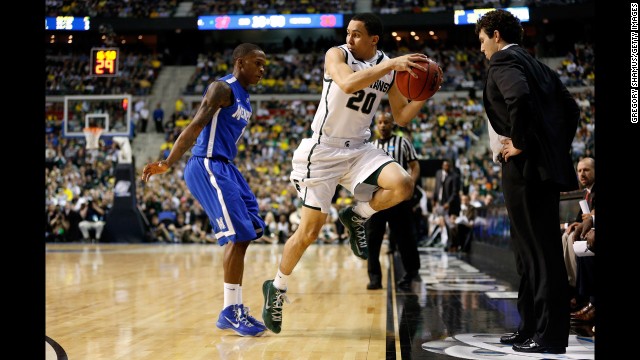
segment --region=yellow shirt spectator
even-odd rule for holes
[[[176,128],[177,127],[185,128],[192,120],[193,119],[179,119],[175,121]]]
[[[268,172],[268,168],[266,166],[262,165],[257,165],[255,168],[256,171],[261,174],[266,174]]]
[[[289,142],[288,140],[282,140],[284,141],[280,141],[278,144],[281,150],[286,151],[288,151],[290,149]]]
[[[184,111],[185,107],[185,104],[182,98],[178,98],[175,103],[175,111],[179,113]]]
[[[71,189],[67,188],[66,187],[63,191],[63,192],[67,197],[67,201],[71,201],[73,199],[74,195]]]
[[[440,114],[437,118],[438,123],[440,127],[444,126],[448,119],[447,115],[443,114]]]
[[[173,143],[171,142],[166,142],[162,144],[160,148],[161,151],[167,150],[171,150],[173,146]]]

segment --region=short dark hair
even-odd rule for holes
[[[383,30],[383,25],[381,19],[376,15],[372,13],[364,13],[360,14],[356,14],[350,19],[354,21],[359,21],[363,22],[369,36],[373,36],[375,35],[382,36]]]
[[[263,52],[263,50],[257,45],[250,43],[242,43],[235,48],[232,55],[233,56],[233,60],[234,64],[237,59],[247,56],[250,53],[256,51]]]
[[[483,29],[489,38],[493,38],[493,34],[495,30],[499,31],[502,38],[508,43],[520,44],[522,40],[524,30],[523,29],[519,19],[511,13],[502,9],[498,9],[485,13],[477,22],[475,28],[475,34],[478,35]]]
[[[392,114],[388,111],[378,110],[375,115],[375,117],[383,116],[388,117],[392,117]]]

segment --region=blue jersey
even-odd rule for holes
[[[249,94],[241,85],[233,75],[229,74],[216,81],[224,81],[230,85],[233,95],[235,99],[233,104],[227,107],[220,108],[213,116],[211,120],[204,128],[198,137],[191,151],[193,155],[201,157],[214,158],[233,160],[237,154],[237,142],[241,137],[247,125],[252,114],[252,109],[250,103]]]
[[[184,173],[184,179],[191,193],[203,207],[209,218],[219,244],[223,245],[229,242],[248,241],[260,238],[266,225],[259,214],[259,208],[256,198],[246,180],[232,161],[237,153],[237,142],[241,137],[252,114],[248,93],[231,73],[217,80],[226,82],[230,85],[234,99],[234,103],[217,111],[198,137],[192,151],[193,156],[188,160]]]

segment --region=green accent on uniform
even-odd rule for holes
[[[390,160],[389,162],[385,163],[382,165],[364,181],[364,183],[376,186],[378,186],[378,178],[383,168],[389,164],[390,163],[394,162],[396,160]]]

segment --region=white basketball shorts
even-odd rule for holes
[[[370,201],[378,186],[363,183],[373,173],[382,166],[395,160],[387,154],[384,150],[377,148],[371,143],[353,139],[331,139],[314,137],[303,139],[293,155],[292,166],[292,172],[290,178],[305,206],[318,209],[323,213],[329,214],[332,200],[338,183],[349,190],[357,201]]]

